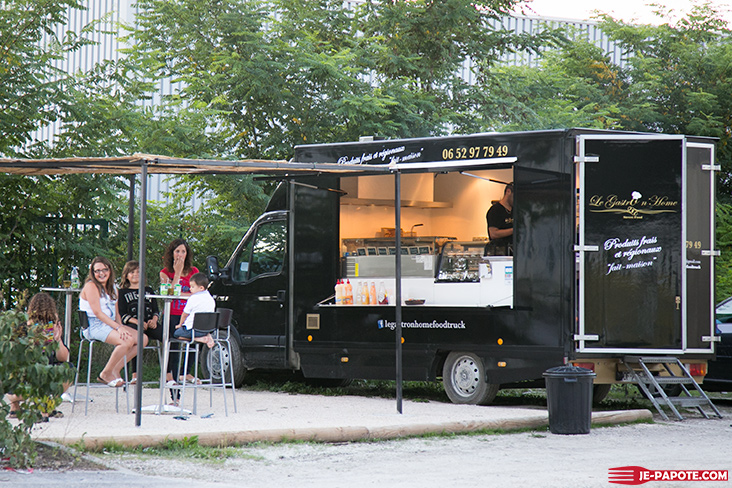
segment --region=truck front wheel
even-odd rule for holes
[[[481,359],[476,354],[465,352],[451,352],[447,357],[444,365],[442,375],[444,388],[450,400],[457,404],[467,404],[488,405],[493,401],[501,385],[487,383],[484,365]]]
[[[229,368],[233,367],[234,375],[234,382],[237,387],[242,384],[246,375],[246,370],[242,364],[242,356],[240,347],[235,338],[230,338],[231,349],[230,354],[226,347],[223,347],[221,356],[219,355],[220,343],[216,343],[213,348],[202,347],[201,350],[202,355],[201,360],[201,366],[204,372],[204,376],[211,379],[214,384],[221,383],[220,362],[220,357],[223,357],[224,374],[228,382],[230,378],[230,372]]]

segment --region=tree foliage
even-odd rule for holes
[[[727,24],[715,8],[708,4],[694,5],[688,15],[675,25],[645,26],[635,27],[605,17],[600,27],[630,54],[623,75],[628,80],[622,101],[622,127],[628,129],[719,137],[718,160],[722,166],[719,196],[729,202],[732,194],[732,149],[730,145],[730,128],[732,120],[732,39]]]
[[[119,196],[122,187],[120,181],[106,176],[85,176],[81,175],[57,177],[1,175],[0,180],[0,191],[3,195],[3,210],[0,214],[0,249],[7,258],[0,261],[0,281],[7,306],[11,306],[23,290],[38,291],[40,287],[57,284],[64,274],[67,279],[72,266],[79,266],[82,273],[96,254],[105,254],[117,237],[115,229],[122,225],[125,209]]]
[[[476,90],[476,97],[480,98],[479,112],[482,123],[481,130],[535,130],[578,127],[608,129],[620,127],[621,110],[618,104],[618,97],[626,87],[618,68],[612,65],[607,55],[599,48],[587,42],[585,38],[564,44],[561,50],[546,52],[539,67],[521,66],[503,66],[494,68],[479,78],[480,90]]]
[[[79,0],[6,0],[0,10],[0,114],[0,155],[22,155],[23,147],[30,142],[32,132],[55,120],[66,101],[65,89],[69,81],[69,74],[54,67],[54,61],[61,60],[66,53],[77,49],[87,41],[72,34],[60,39],[55,33],[54,27],[65,24],[67,8],[82,9]]]
[[[717,205],[716,218],[716,230],[717,248],[722,250],[721,255],[715,260],[716,268],[716,272],[715,303],[718,303],[732,295],[732,275],[729,271],[732,267],[732,204],[726,203],[720,203]]]
[[[275,0],[267,2],[244,0],[140,0],[139,27],[130,34],[135,42],[132,52],[140,64],[156,67],[157,76],[170,76],[184,83],[180,94],[188,103],[201,105],[216,112],[217,129],[228,135],[227,145],[232,155],[242,158],[288,158],[296,144],[356,140],[358,136],[376,134],[386,137],[408,137],[440,134],[472,118],[473,108],[467,95],[471,89],[457,74],[467,55],[486,66],[511,50],[532,49],[554,37],[548,34],[518,36],[504,30],[494,30],[488,21],[507,11],[516,1],[473,2],[469,0],[368,2],[347,11],[339,0]]]

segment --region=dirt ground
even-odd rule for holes
[[[186,487],[223,486],[254,487],[286,486],[309,487],[361,487],[382,486],[431,487],[488,485],[493,486],[589,487],[612,486],[608,481],[608,469],[623,466],[640,466],[648,469],[697,470],[707,469],[728,470],[732,467],[732,402],[718,402],[725,418],[708,420],[691,410],[686,421],[663,421],[657,415],[654,423],[595,428],[587,435],[555,435],[543,430],[497,435],[486,434],[427,437],[379,442],[364,442],[329,444],[303,443],[246,446],[232,450],[227,459],[170,458],[136,454],[95,454],[102,464],[125,472],[185,479]],[[100,469],[88,460],[72,456],[72,463],[64,467],[60,459],[49,458],[43,469],[60,470]],[[660,486],[667,488],[689,486],[689,482],[648,482],[645,486]],[[694,486],[732,486],[731,482],[694,482]]]
[[[713,420],[691,419],[681,422],[665,422],[593,429],[589,435],[556,435],[539,431],[500,435],[465,435],[450,437],[419,438],[375,443],[321,444],[285,444],[242,448],[238,456],[219,463],[192,461],[195,469],[187,469],[186,478],[202,482],[214,482],[249,487],[294,485],[300,487],[346,486],[355,487],[385,486],[430,487],[463,486],[541,486],[545,488],[608,486],[608,468],[624,466],[640,466],[650,469],[728,469],[732,467],[731,418],[732,408],[726,408],[726,418]],[[124,454],[114,461],[126,469],[166,476],[176,476],[177,464],[163,459],[145,459]],[[729,482],[700,483],[701,486],[732,486]],[[663,482],[660,487],[689,486],[684,483]]]

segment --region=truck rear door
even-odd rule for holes
[[[575,247],[577,262],[577,348],[578,352],[625,354],[682,354],[686,352],[711,352],[713,331],[713,257],[714,253],[713,144],[688,144],[684,136],[590,134],[577,136],[577,242]]]

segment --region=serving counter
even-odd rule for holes
[[[484,256],[478,266],[477,278],[466,281],[445,281],[434,278],[434,271],[423,276],[402,274],[402,301],[405,306],[416,302],[423,306],[463,306],[486,307],[513,307],[513,258],[509,256]],[[373,282],[377,289],[383,284],[386,290],[390,305],[394,305],[393,299],[395,287],[393,256],[390,260],[391,268],[381,275],[371,273],[348,276],[354,290],[359,290],[365,281],[369,286]],[[377,307],[382,305],[367,305]],[[373,272],[377,268],[370,268]]]

